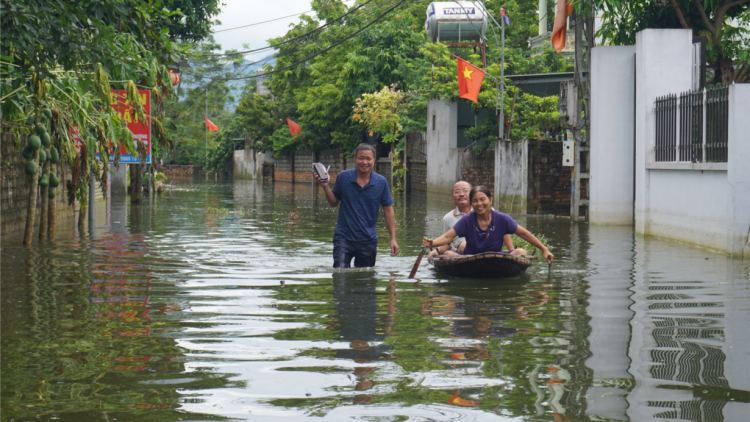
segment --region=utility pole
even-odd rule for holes
[[[581,188],[582,180],[589,180],[590,122],[590,104],[591,82],[590,74],[591,56],[591,51],[595,43],[594,34],[594,21],[595,10],[582,8],[580,13],[575,13],[575,31],[574,80],[578,113],[582,112],[582,116],[576,116],[578,123],[573,130],[574,140],[574,164],[571,175],[571,207],[570,216],[573,221],[578,221],[581,206],[585,208],[584,214],[588,220],[588,212],[589,200],[581,198]],[[589,190],[587,184],[587,195]]]
[[[204,171],[206,175],[206,178],[208,178],[207,167],[208,169],[207,145],[208,139],[208,126],[209,125],[205,124],[205,166]],[[206,89],[205,110],[205,119],[207,119],[208,101],[208,86]]]
[[[499,84],[500,90],[499,118],[499,139],[502,141],[504,137],[504,110],[503,106],[504,102],[504,62],[505,64],[504,55],[505,33],[505,23],[504,19],[501,19],[501,75]],[[503,16],[504,14],[504,7],[503,9]]]

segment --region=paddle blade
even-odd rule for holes
[[[408,278],[414,278],[422,259],[425,252],[425,249],[423,249],[418,256],[418,257],[410,273]]]

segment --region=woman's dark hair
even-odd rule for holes
[[[469,195],[470,202],[472,201],[474,196],[478,192],[484,193],[491,201],[492,197],[492,193],[491,192],[486,186],[482,185],[477,185],[472,188]]]

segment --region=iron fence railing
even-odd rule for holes
[[[728,88],[724,86],[657,97],[655,104],[655,162],[690,162],[695,163],[718,162],[727,162],[728,136]]]

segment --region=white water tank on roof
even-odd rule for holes
[[[425,27],[429,37],[434,42],[479,42],[484,39],[487,27],[487,15],[479,2],[463,1],[454,2],[433,2],[427,7]]]

